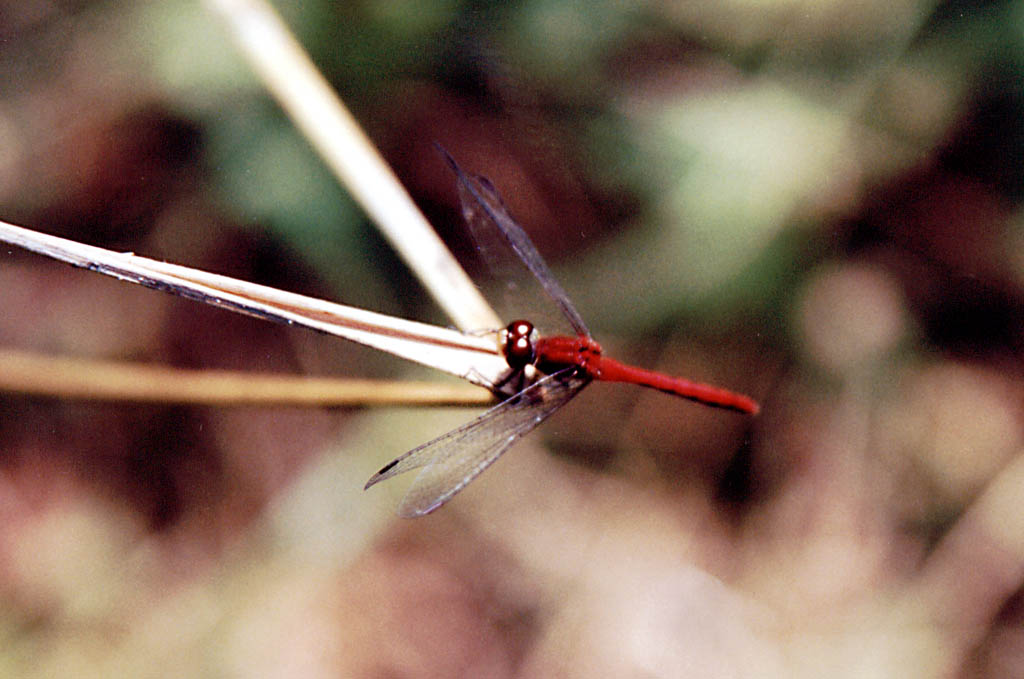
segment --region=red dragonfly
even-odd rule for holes
[[[724,389],[635,367],[607,358],[524,230],[512,219],[494,186],[484,177],[465,173],[445,150],[438,147],[456,175],[463,215],[479,238],[482,232],[493,238],[494,234],[516,253],[574,330],[575,336],[541,336],[529,320],[515,320],[499,333],[501,349],[510,371],[491,391],[506,399],[473,420],[394,459],[369,479],[364,489],[403,472],[423,468],[399,506],[398,514],[407,517],[421,516],[439,508],[487,468],[514,443],[565,404],[593,380],[631,383],[649,387],[707,405],[753,415],[760,409],[753,399]]]

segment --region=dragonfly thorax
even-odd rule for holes
[[[524,320],[516,320],[509,324],[501,333],[501,348],[508,364],[514,370],[520,370],[534,363],[537,357],[536,350],[536,344],[539,334],[531,322]]]

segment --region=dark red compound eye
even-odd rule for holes
[[[506,360],[511,368],[519,370],[532,363],[536,360],[536,350],[534,345],[536,338],[536,334],[533,324],[524,320],[518,320],[509,324],[504,331],[504,345],[503,350]]]

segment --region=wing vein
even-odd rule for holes
[[[520,438],[533,429],[579,392],[590,381],[588,377],[578,374],[575,365],[545,377],[464,425],[411,450],[386,465],[367,481],[365,489],[395,475],[423,467],[399,506],[399,514],[408,517],[419,516],[430,512],[446,502],[486,469]]]

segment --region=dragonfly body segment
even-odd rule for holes
[[[556,336],[538,339],[534,351],[537,357],[537,363],[542,367],[576,365],[592,379],[605,381],[629,383],[652,388],[710,406],[728,409],[747,414],[758,414],[759,405],[749,397],[721,388],[632,366],[603,356],[601,346],[590,337],[570,337]]]
[[[367,481],[366,488],[398,474],[415,469],[422,469],[399,507],[399,515],[410,517],[426,514],[441,506],[493,463],[507,449],[571,399],[593,380],[631,383],[655,389],[707,405],[755,415],[760,407],[749,397],[716,387],[635,367],[604,357],[601,346],[591,337],[584,322],[523,229],[510,217],[495,187],[485,178],[465,173],[444,149],[440,149],[456,176],[463,215],[477,234],[485,233],[489,242],[505,243],[509,255],[520,260],[533,275],[577,336],[542,336],[527,319],[514,321],[499,333],[499,344],[509,368],[507,376],[491,387],[494,393],[508,398],[470,422],[416,448],[390,462]]]

